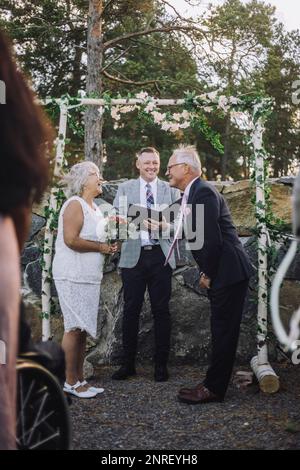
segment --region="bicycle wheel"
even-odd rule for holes
[[[55,377],[46,369],[42,366],[31,361],[24,361],[20,360],[17,365],[18,388],[17,393],[17,448],[21,450],[58,450],[69,449],[71,437],[68,405],[66,399],[59,383]]]

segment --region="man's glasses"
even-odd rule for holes
[[[172,168],[178,165],[182,165],[186,163],[177,163],[172,165],[167,166],[167,172],[169,172],[171,168]]]

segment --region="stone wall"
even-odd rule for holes
[[[210,349],[210,309],[206,292],[198,287],[198,271],[190,254],[185,251],[184,242],[180,245],[181,259],[177,261],[177,267],[173,276],[173,292],[170,305],[173,326],[172,330],[171,361],[178,363],[207,363]],[[113,259],[106,267],[101,289],[101,299],[99,311],[99,338],[96,342],[89,338],[88,345],[89,353],[88,360],[94,364],[105,363],[117,363],[121,355],[121,331],[123,296],[121,281],[116,268],[117,259]],[[41,283],[40,250],[44,234],[45,219],[43,217],[43,205],[33,207],[31,231],[21,260],[23,275],[23,294],[26,306],[27,317],[32,326],[34,337],[39,340],[41,336],[41,302],[40,304]],[[248,180],[234,183],[217,183],[217,187],[227,200],[242,241],[254,264],[257,258],[256,241],[251,234],[251,229],[255,224],[253,208],[251,204],[252,191]],[[256,319],[255,288],[257,280],[253,278],[249,297],[246,302],[241,331],[238,353],[238,359],[242,362],[248,361],[255,353],[257,325]],[[286,323],[292,311],[298,307],[300,296],[300,258],[298,254],[288,273],[281,294],[281,309]],[[290,223],[291,219],[291,206],[292,180],[288,179],[272,180],[272,191],[271,196],[275,215]],[[153,330],[149,299],[146,297],[141,317],[139,341],[139,353],[138,358],[141,362],[151,360],[153,347]],[[57,306],[57,312],[51,319],[53,337],[60,342],[63,332],[63,324],[54,285],[51,290]],[[111,182],[104,185],[103,199],[111,204],[117,188],[117,182]],[[270,346],[271,357],[276,358],[276,343],[271,337]],[[278,260],[282,258],[283,252],[279,249]]]

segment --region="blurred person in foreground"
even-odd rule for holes
[[[0,172],[0,338],[2,347],[0,361],[0,450],[15,449],[16,403],[16,359],[18,348],[20,293],[20,255],[29,230],[32,202],[39,202],[48,181],[48,162],[46,156],[52,142],[52,132],[40,107],[36,104],[34,96],[15,62],[12,49],[4,34],[0,30],[0,73],[1,89],[4,94],[4,104],[0,104],[0,159],[1,163]]]

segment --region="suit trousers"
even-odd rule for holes
[[[215,289],[209,289],[208,294],[211,306],[211,321],[212,351],[211,364],[207,372],[204,384],[209,390],[223,399],[226,393],[231,376],[235,359],[239,336],[240,327],[245,299],[247,295],[249,279],[240,282],[223,288]]]
[[[170,345],[171,323],[169,308],[169,302],[171,294],[172,270],[169,265],[164,266],[165,256],[158,244],[151,250],[141,250],[141,254],[138,262],[136,266],[132,268],[123,268],[121,269],[124,292],[123,337],[124,363],[134,363],[136,357],[138,337],[140,313],[143,305],[146,288],[148,288],[152,313],[154,320],[155,351],[154,360],[156,365],[166,365],[168,360]]]

